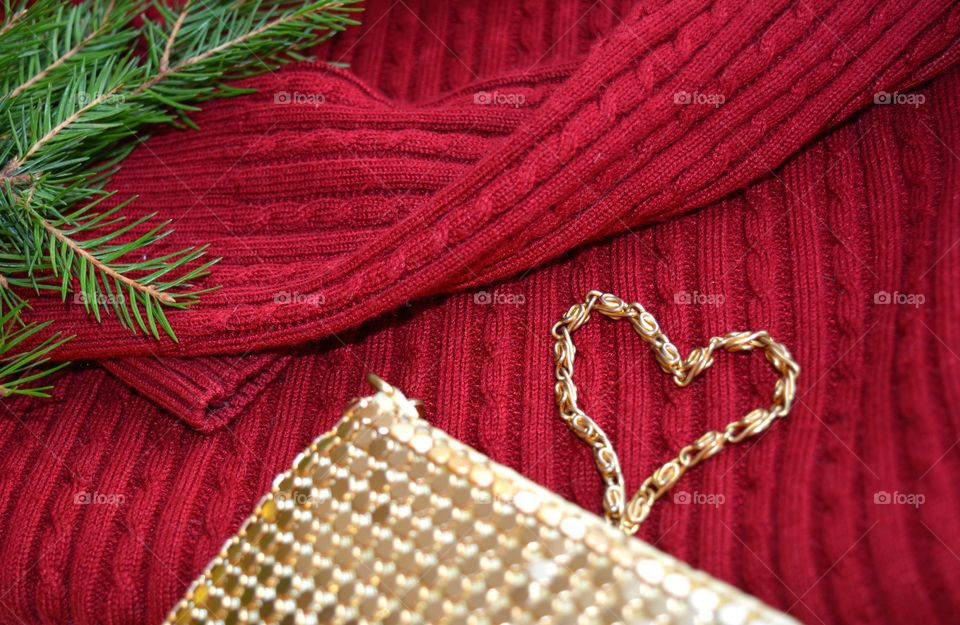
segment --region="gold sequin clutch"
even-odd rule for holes
[[[721,623],[727,625],[797,623],[752,597],[655,549],[455,440],[420,418],[415,403],[387,384],[380,382],[378,393],[352,402],[336,428],[318,439],[297,458],[292,468],[277,478],[272,489],[171,612],[167,623],[402,624],[640,623],[653,625]]]

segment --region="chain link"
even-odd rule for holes
[[[721,451],[727,443],[736,443],[765,431],[777,418],[785,417],[790,411],[795,394],[799,367],[785,346],[773,340],[766,331],[742,331],[711,338],[706,346],[693,349],[685,360],[661,329],[655,318],[638,303],[629,303],[614,295],[594,290],[589,292],[584,302],[573,305],[551,330],[555,340],[556,379],[555,394],[561,417],[575,434],[592,448],[597,466],[606,485],[603,504],[608,521],[631,535],[647,517],[653,504],[691,468]],[[576,385],[572,382],[576,349],[570,336],[589,320],[594,311],[612,319],[627,319],[640,337],[650,345],[662,370],[680,387],[685,387],[714,363],[714,351],[747,352],[762,347],[766,360],[781,374],[774,387],[773,400],[769,408],[757,408],[718,431],[708,431],[695,441],[681,449],[675,458],[665,463],[644,481],[636,493],[627,503],[623,475],[617,455],[603,429],[578,406]]]

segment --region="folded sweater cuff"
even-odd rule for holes
[[[218,430],[233,421],[266,384],[270,383],[286,366],[290,356],[266,352],[241,356],[221,356],[188,358],[156,357],[135,357],[102,361],[102,366],[128,385],[198,431],[208,433]]]

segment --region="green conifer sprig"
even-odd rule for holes
[[[151,257],[145,249],[170,234],[169,221],[156,221],[153,214],[132,219],[123,210],[134,198],[115,198],[104,186],[147,129],[160,124],[195,127],[188,116],[200,102],[249,92],[228,83],[302,58],[302,51],[352,24],[357,0],[328,0],[319,2],[190,0],[171,7],[165,0],[91,0],[78,4],[46,0],[3,0],[0,28],[0,397],[15,394],[42,395],[46,388],[33,383],[63,365],[47,366],[50,353],[69,338],[55,334],[41,341],[49,322],[25,324],[22,315],[32,297],[73,295],[97,321],[107,312],[129,329],[158,337],[163,333],[177,340],[164,309],[187,307],[209,289],[196,286],[218,259],[206,260],[203,245]]]

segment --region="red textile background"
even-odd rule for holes
[[[591,288],[642,301],[684,351],[730,329],[765,328],[790,347],[802,368],[796,411],[761,438],[719,456],[685,478],[679,490],[713,505],[684,505],[668,496],[640,531],[641,538],[812,623],[949,622],[960,609],[960,508],[955,485],[960,472],[960,323],[960,215],[957,211],[960,140],[959,10],[947,2],[661,1],[369,1],[362,25],[322,46],[319,58],[350,63],[349,71],[305,63],[248,81],[259,94],[209,104],[197,117],[201,132],[162,131],[134,152],[112,184],[121,194],[139,193],[136,211],[156,211],[175,220],[173,247],[207,241],[223,260],[214,278],[222,287],[193,310],[170,315],[181,343],[142,340],[109,321],[96,327],[73,304],[36,306],[77,337],[62,356],[97,356],[59,376],[53,400],[3,400],[0,439],[0,614],[7,623],[157,623],[297,452],[334,422],[348,398],[365,393],[362,374],[371,369],[425,402],[432,423],[588,509],[599,510],[600,485],[589,455],[559,421],[552,398],[551,324]],[[619,450],[630,486],[703,431],[768,400],[774,377],[759,356],[727,356],[689,390],[671,389],[644,345],[623,326],[598,319],[578,333],[577,379],[585,409],[606,428]],[[84,491],[120,503],[78,505]]]

